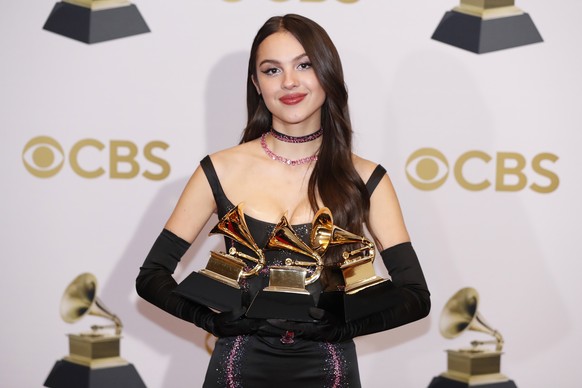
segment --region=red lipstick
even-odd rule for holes
[[[284,104],[289,105],[293,105],[297,104],[303,100],[305,98],[306,94],[298,93],[294,93],[292,94],[288,94],[284,96],[282,96],[279,100]]]

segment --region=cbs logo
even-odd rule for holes
[[[472,150],[464,153],[457,158],[452,167],[455,179],[460,186],[467,190],[474,191],[479,191],[487,189],[493,186],[495,191],[506,192],[513,192],[520,191],[528,187],[534,192],[543,193],[551,193],[559,187],[559,178],[557,174],[548,168],[548,164],[553,164],[558,160],[558,156],[550,153],[540,153],[534,156],[529,163],[531,168],[525,168],[529,165],[526,157],[521,154],[513,152],[499,152],[492,156],[485,152],[476,150]],[[427,191],[436,189],[442,186],[449,176],[450,168],[447,158],[439,151],[433,148],[422,148],[411,154],[406,163],[406,175],[411,184],[418,189]]]
[[[104,167],[108,168],[108,176],[113,179],[131,179],[137,177],[142,168],[138,160],[139,148],[134,142],[123,140],[111,140],[107,145],[97,139],[84,139],[75,143],[68,152],[69,165],[76,174],[84,178],[99,178],[107,173]],[[65,163],[65,152],[62,146],[53,138],[46,136],[39,136],[30,140],[24,147],[22,154],[23,163],[28,172],[39,178],[49,178],[55,176],[62,168]],[[171,169],[170,164],[156,154],[156,150],[166,150],[170,145],[161,141],[151,141],[143,147],[143,157],[149,164],[140,174],[147,179],[154,180],[163,180],[169,176]],[[150,170],[151,164],[155,167]]]

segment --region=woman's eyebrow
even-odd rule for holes
[[[258,66],[260,66],[264,64],[265,63],[270,63],[279,65],[281,62],[277,60],[273,59],[266,59],[262,61],[261,61]],[[292,59],[292,62],[296,61],[305,57],[308,55],[306,53],[303,53],[299,55]]]

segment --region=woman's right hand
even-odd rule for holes
[[[264,322],[263,320],[248,318],[245,316],[246,308],[242,308],[237,310],[226,312],[217,313],[213,315],[208,325],[207,330],[217,337],[228,337],[242,335],[248,335],[256,333],[260,327]]]
[[[337,341],[343,325],[336,317],[329,312],[319,308],[313,307],[309,311],[310,316],[315,319],[313,322],[299,322],[276,319],[268,319],[265,326],[264,324],[258,332],[263,335],[274,336],[284,335],[288,332],[293,332],[295,337],[316,341],[333,342]]]

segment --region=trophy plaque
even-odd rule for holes
[[[495,388],[517,388],[516,384],[506,376],[500,372],[503,338],[499,332],[491,328],[484,320],[478,310],[479,295],[474,288],[467,287],[460,290],[451,297],[442,310],[440,322],[440,332],[446,338],[451,339],[456,337],[466,330],[470,330],[488,334],[496,339],[491,341],[471,341],[471,348],[455,350],[447,350],[447,371],[436,377],[431,382],[428,388],[460,388],[481,386]],[[488,349],[481,346],[485,344],[494,344],[496,349]]]
[[[135,5],[126,0],[65,0],[56,3],[43,28],[43,29],[89,44],[145,33],[151,32]]]
[[[210,232],[210,234],[221,234],[226,236],[254,252],[257,257],[251,256],[232,247],[228,250],[228,253],[211,251],[207,266],[198,272],[194,271],[178,285],[174,292],[186,298],[219,311],[230,311],[240,308],[245,304],[243,299],[244,291],[240,286],[240,280],[257,274],[263,267],[265,263],[265,258],[262,251],[255,242],[249,230],[244,217],[243,204],[239,204],[225,215]],[[254,268],[247,267],[245,260],[254,263]]]
[[[275,227],[268,240],[266,249],[282,250],[300,254],[309,257],[311,261],[296,260],[289,258],[285,258],[285,265],[269,267],[269,285],[257,293],[248,309],[246,314],[249,318],[280,319],[309,322],[315,320],[309,314],[309,307],[315,307],[315,299],[304,287],[318,280],[323,268],[321,256],[299,238],[289,223],[284,214],[280,221]],[[308,268],[313,267],[313,272],[309,274]]]
[[[446,12],[434,33],[432,39],[479,54],[499,50],[535,43],[542,42],[542,38],[529,15],[514,5],[515,0],[461,0],[459,5],[450,11]]]
[[[311,244],[315,251],[323,255],[330,246],[339,246],[349,244],[361,244],[362,247],[342,253],[342,261],[339,267],[343,277],[344,284],[328,285],[319,298],[318,307],[331,312],[339,318],[349,321],[383,310],[388,307],[389,301],[385,294],[393,284],[376,275],[373,264],[375,256],[375,244],[368,239],[342,229],[334,225],[331,211],[327,208],[322,208],[317,213],[314,220],[311,237]]]

